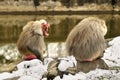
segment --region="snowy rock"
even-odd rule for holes
[[[111,47],[109,47],[105,50],[104,57],[103,58],[106,63],[111,67],[112,66],[120,66],[120,37],[117,37],[115,38],[107,44],[111,45],[109,46]]]
[[[21,79],[20,80],[22,80],[23,79],[24,80],[24,79],[23,78],[24,78],[32,76],[34,78],[38,78],[35,80],[39,79],[37,80],[41,79],[45,72],[46,71],[41,61],[37,59],[33,59],[35,60],[28,61],[24,61],[18,64],[17,66],[18,70],[13,72],[14,75],[17,76],[24,77]],[[22,76],[27,76],[25,77]],[[34,80],[34,79],[33,78],[33,80]]]
[[[18,64],[17,67],[18,71],[20,69],[25,69],[37,66],[42,65],[42,62],[41,61],[37,59],[34,59],[30,61],[24,61]]]
[[[7,44],[7,45],[0,46],[0,56],[2,56],[6,59],[4,60],[12,60],[10,61],[14,60],[13,61],[18,59],[20,56],[20,55],[17,49],[16,44],[12,43],[11,44]]]
[[[53,59],[51,58],[45,58],[43,63],[44,65],[45,70],[47,70],[48,66],[51,61],[53,61]]]
[[[7,79],[5,78],[10,78],[14,77],[14,75],[10,73],[6,72],[2,73],[0,75],[0,80]]]
[[[89,73],[80,72],[80,71],[74,74],[70,73],[70,72],[67,74],[62,74],[62,78],[59,74],[60,70],[61,72],[61,73],[66,71],[67,70],[72,67],[74,68],[77,64],[77,63],[74,57],[72,56],[70,56],[62,58],[58,58],[57,60],[53,60],[52,58],[46,58],[45,57],[44,62],[39,61],[41,60],[36,59],[28,61],[24,61],[18,64],[17,66],[17,70],[12,72],[13,73],[3,72],[5,73],[0,73],[0,80],[4,80],[5,79],[17,77],[20,78],[17,80],[47,80],[47,77],[42,78],[44,77],[43,76],[46,72],[47,70],[48,72],[48,73],[54,76],[52,80],[120,80],[120,48],[119,50],[120,46],[120,37],[117,37],[115,38],[107,44],[111,45],[109,46],[111,47],[108,47],[105,51],[104,57],[102,58],[109,67],[113,67],[115,66],[119,67],[118,69],[114,69],[110,70],[112,69],[106,70],[102,69],[98,69],[98,66],[97,68],[93,70],[88,72]],[[1,56],[3,54],[1,53],[0,53]],[[53,72],[54,74],[50,73]],[[54,64],[51,64],[52,63]]]
[[[32,77],[33,76],[23,76],[18,79],[19,80],[40,80],[40,79]]]
[[[60,76],[61,79],[62,77],[63,79],[64,74],[75,74],[76,72],[76,62],[77,64],[75,57],[71,56],[66,56],[68,57],[60,58],[59,58],[56,60],[51,61],[49,65],[48,64],[47,74],[48,75],[46,75],[48,79],[52,79],[52,80],[56,77],[55,76]],[[60,77],[57,78],[56,80],[58,79],[58,80],[59,80],[58,78]]]
[[[66,75],[64,75],[62,80],[85,80],[86,78],[84,73],[78,73],[75,75],[70,75],[72,74]]]
[[[75,67],[77,63],[75,57],[71,56],[66,57],[68,58],[59,58],[60,60],[60,64],[59,62],[58,69],[61,71],[66,71],[67,68],[71,67]]]

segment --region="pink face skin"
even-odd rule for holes
[[[49,36],[48,29],[50,26],[50,24],[46,23],[48,24],[42,23],[42,26],[43,34],[45,37]]]

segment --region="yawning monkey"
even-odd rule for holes
[[[41,60],[43,60],[43,51],[45,47],[44,38],[44,37],[49,35],[48,33],[48,29],[50,26],[45,20],[41,19],[40,21],[31,21],[26,24],[23,28],[23,30],[20,35],[18,40],[17,45],[19,52],[24,55],[24,59],[27,60],[28,60],[32,59],[37,58]]]

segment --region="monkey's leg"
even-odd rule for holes
[[[41,52],[40,54],[40,50],[31,48],[28,46],[27,47],[30,52],[32,52],[32,54],[36,56],[36,58],[41,60],[42,61],[43,61],[43,57]]]

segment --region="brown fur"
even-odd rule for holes
[[[34,21],[30,21],[32,22],[28,22],[23,28],[23,31],[22,31],[18,40],[17,45],[19,52],[24,55],[33,54],[35,54],[37,57],[38,58],[41,60],[43,60],[43,50],[45,46],[44,40],[44,36],[39,33],[40,32],[35,32],[37,28],[38,31],[38,28],[42,28],[41,27],[37,27],[33,25],[34,23]]]
[[[74,27],[68,36],[66,42],[66,47],[67,51],[69,54],[70,55],[74,55],[77,60],[82,61],[92,61],[96,59],[97,58],[101,57],[103,54],[103,52],[105,48],[105,42],[104,35],[106,34],[107,30],[107,28],[104,20],[99,19],[94,17],[90,17],[83,19],[79,24]]]

